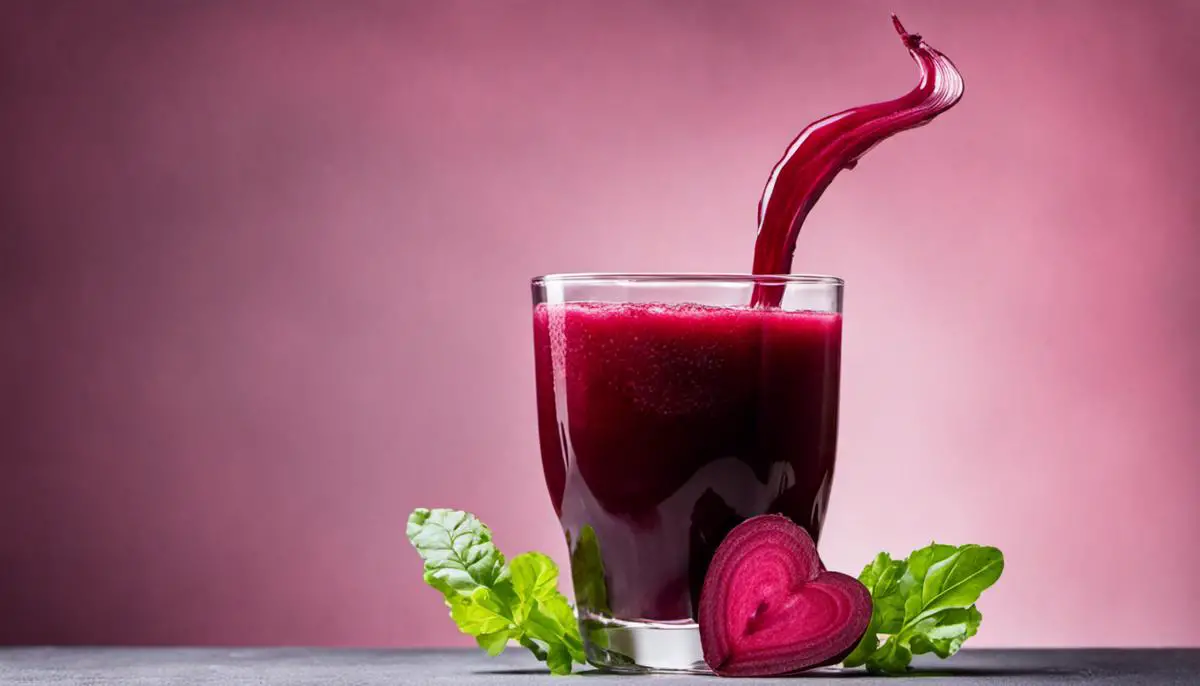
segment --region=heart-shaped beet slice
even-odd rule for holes
[[[781,515],[763,515],[744,521],[727,534],[714,555],[702,587],[698,619],[704,657],[711,670],[722,676],[767,676],[787,674],[842,661],[865,634],[872,608],[869,590],[852,576],[826,571],[817,554],[816,545],[806,530]]]

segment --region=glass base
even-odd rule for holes
[[[665,622],[620,620],[584,612],[580,621],[588,662],[601,670],[622,673],[677,673],[712,674],[703,659],[698,625],[692,621]]]

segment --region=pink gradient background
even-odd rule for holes
[[[887,21],[891,9],[956,60],[968,83],[962,104],[933,125],[887,142],[834,184],[802,233],[796,270],[838,274],[848,281],[841,455],[823,551],[829,566],[854,572],[879,548],[902,553],[931,539],[1000,545],[1010,566],[981,606],[987,618],[976,645],[1200,644],[1200,365],[1200,200],[1199,3],[1193,2],[529,2],[147,2],[5,2],[0,9],[0,461],[0,643],[463,644],[402,535],[405,516],[415,505],[469,507],[492,525],[504,550],[566,553],[542,481],[535,428],[528,277],[556,270],[746,271],[750,264],[755,203],[766,174],[796,130],[820,115],[908,90],[916,74]]]

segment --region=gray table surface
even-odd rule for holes
[[[151,685],[168,684],[260,685],[307,684],[329,686],[370,685],[574,683],[551,676],[523,651],[515,648],[493,659],[475,650],[445,650],[261,648],[95,648],[33,647],[29,648],[0,648],[0,685],[107,684]],[[965,650],[948,661],[918,659],[920,683],[991,684],[1086,683],[1200,684],[1200,649],[1123,650]],[[680,675],[646,677],[609,675],[590,670],[583,671],[581,683],[653,681],[673,684],[716,683],[715,677]],[[804,681],[851,681],[856,684],[897,683],[897,678],[872,677],[858,669],[800,676]],[[762,679],[752,683],[796,683],[798,678]]]

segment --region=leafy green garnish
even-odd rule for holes
[[[571,547],[571,570],[573,583],[576,593],[576,600],[581,607],[593,612],[612,614],[608,602],[605,572],[596,535],[592,526],[584,525],[580,530],[578,538]]]
[[[454,510],[418,508],[410,515],[405,533],[424,561],[424,580],[442,593],[451,615],[462,632],[475,637],[479,646],[492,655],[500,654],[511,639],[527,648],[555,674],[569,674],[573,663],[586,663],[574,610],[557,588],[558,568],[550,558],[540,553],[530,552],[517,556],[506,565],[504,557],[493,543],[490,530],[472,514]]]
[[[905,560],[894,560],[886,553],[881,553],[863,569],[858,579],[871,591],[873,602],[872,618],[866,634],[843,664],[848,667],[864,665],[872,672],[896,674],[906,671],[914,655],[932,653],[944,659],[956,653],[964,642],[978,631],[983,616],[974,605],[984,590],[994,584],[1004,570],[1003,554],[996,548],[969,544],[958,547],[936,543],[915,551]],[[881,644],[880,635],[888,636]]]
[[[527,648],[555,674],[570,674],[573,663],[587,663],[575,611],[558,589],[559,571],[552,559],[538,552],[522,553],[508,562],[492,541],[491,531],[473,515],[453,509],[414,509],[407,523],[407,536],[424,561],[424,580],[442,594],[460,631],[474,637],[480,647],[493,656],[501,653],[511,640]],[[953,546],[933,543],[898,561],[881,552],[858,576],[873,596],[872,614],[867,632],[843,664],[848,667],[864,665],[873,673],[904,674],[914,655],[933,653],[944,659],[955,654],[965,640],[976,634],[983,619],[974,602],[1000,577],[1004,566],[1003,554],[996,548],[974,545]],[[573,582],[581,607],[591,612],[609,613],[605,573],[594,529],[584,525],[571,548]],[[607,637],[599,624],[590,629],[592,647],[617,664],[627,657],[607,651]]]

